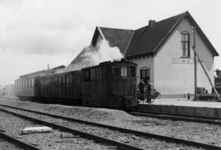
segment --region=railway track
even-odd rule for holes
[[[144,112],[138,111],[136,112],[131,112],[130,114],[132,115],[148,117],[163,119],[167,119],[183,121],[193,122],[204,123],[217,125],[221,125],[221,118],[215,117],[208,117],[200,116],[184,115],[174,114],[164,113],[148,112]]]
[[[70,133],[76,135],[80,135],[81,137],[89,139],[94,141],[97,142],[104,144],[115,146],[119,148],[119,149],[130,150],[143,150],[143,149],[138,147],[127,144],[120,142],[115,141],[105,138],[101,137],[91,134],[90,134],[76,130],[63,126],[53,123],[39,119],[34,118],[29,116],[19,114],[15,112],[10,111],[8,110],[0,109],[0,111],[11,114],[17,117],[18,117],[41,124],[52,127],[52,128],[65,132]]]
[[[63,120],[67,120],[72,122],[76,122],[91,125],[101,127],[113,130],[116,130],[120,132],[134,134],[138,136],[141,136],[151,138],[155,138],[163,141],[175,143],[180,144],[184,144],[190,146],[199,147],[208,149],[212,149],[216,150],[221,149],[221,147],[213,145],[202,143],[190,141],[182,139],[165,136],[161,135],[148,133],[122,128],[101,124],[75,119],[70,118],[56,115],[40,112],[26,109],[14,107],[13,106],[3,105],[1,104],[0,106],[18,110],[23,111],[34,113],[35,113],[48,116],[61,119]],[[105,140],[102,138],[93,136],[77,131],[72,131],[72,129],[67,129],[66,127],[62,127],[58,125],[53,124],[49,122],[46,122],[38,119],[27,117],[29,116],[24,116],[15,112],[10,112],[7,110],[3,110],[9,113],[11,113],[18,116],[23,117],[27,119],[32,119],[30,120],[40,122],[46,125],[50,126],[54,128],[59,128],[60,130],[64,130],[68,132],[72,132],[74,134],[79,134],[87,138],[94,139],[97,141],[106,143],[107,144],[115,145],[123,149],[141,149],[143,148],[134,147],[129,145],[114,141]]]
[[[27,150],[40,150],[40,149],[27,143],[17,139],[5,133],[2,133],[5,131],[1,130],[0,132],[0,136],[3,140],[4,139],[10,143],[12,143],[20,148]]]

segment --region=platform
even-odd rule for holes
[[[143,103],[139,104],[138,109],[139,111],[150,112],[156,112],[171,113],[178,114],[193,115],[197,115],[211,117],[220,117],[221,119],[221,102],[206,102],[189,100],[185,98],[176,98],[172,99],[157,99],[151,104]]]

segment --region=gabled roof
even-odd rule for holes
[[[100,27],[96,27],[96,28],[92,41],[92,42],[94,45],[99,34],[100,33],[103,39],[104,39],[110,43],[108,44],[112,47],[116,47],[115,46],[119,48],[122,54],[124,55],[126,51],[134,33],[134,30],[118,29],[110,28]]]
[[[193,26],[196,26],[196,31],[200,36],[202,39],[214,56],[218,56],[219,55],[215,49],[205,35],[198,25],[189,13],[188,11],[172,17],[171,17],[155,23],[151,26],[149,25],[136,30],[131,30],[117,29],[98,27],[96,28],[95,33],[92,40],[92,44],[96,39],[99,34],[100,33],[105,40],[108,40],[111,46],[117,46],[125,57],[128,58],[145,55],[146,54],[150,54],[154,55],[164,43],[174,30],[184,18],[187,18]]]
[[[184,14],[182,14],[175,16],[155,23],[150,27],[149,25],[139,29],[135,31],[134,35],[126,53],[126,57],[134,56],[138,55],[152,52],[156,51],[159,44],[163,42],[163,40],[165,40],[168,34],[168,33],[172,32],[172,30],[179,21],[180,20],[183,18]]]
[[[218,56],[218,54],[203,32],[189,13],[190,12],[186,12],[176,16],[160,21],[155,23],[150,27],[149,25],[139,29],[135,31],[134,35],[131,42],[129,46],[125,57],[132,57],[145,54],[150,53],[154,54],[166,40],[181,21],[186,17],[190,21],[193,26],[196,26],[197,32],[202,38],[213,54],[214,56]]]

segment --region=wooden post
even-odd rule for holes
[[[201,65],[209,81],[215,93],[220,101],[221,101],[221,99],[218,93],[213,85],[209,76],[207,72],[200,59],[196,51],[195,50],[194,46],[193,48],[194,52],[197,57],[199,62]]]
[[[197,100],[197,65],[196,58],[196,54],[194,51],[194,100]],[[193,49],[194,47],[196,50],[196,37],[195,39],[196,29],[194,25],[193,29],[194,43]]]

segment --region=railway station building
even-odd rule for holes
[[[209,40],[200,28],[189,12],[186,12],[160,21],[150,20],[147,26],[134,30],[119,29],[103,27],[96,27],[92,40],[93,46],[96,46],[102,40],[108,41],[110,46],[117,46],[126,59],[137,64],[137,69],[136,73],[137,77],[137,86],[141,78],[149,78],[153,88],[158,90],[162,95],[162,97],[178,98],[185,97],[189,93],[194,95],[194,52],[193,50],[194,42],[193,25],[196,29],[195,35],[196,47],[196,51],[214,86],[214,57],[219,55]],[[198,60],[197,63],[197,87],[201,87],[205,88],[206,92],[211,93],[212,91],[212,87]]]

